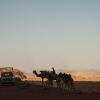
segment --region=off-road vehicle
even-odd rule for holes
[[[4,72],[2,73],[1,74],[1,85],[9,84],[14,85],[15,84],[15,80],[14,76],[12,72]]]

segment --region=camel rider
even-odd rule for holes
[[[56,74],[54,67],[52,67],[52,71],[53,69],[52,73],[55,74]]]

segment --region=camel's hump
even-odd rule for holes
[[[41,73],[48,74],[48,71],[40,71]]]

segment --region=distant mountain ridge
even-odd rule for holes
[[[56,70],[57,73],[62,72],[62,73],[65,72],[66,73],[70,73],[75,81],[100,81],[100,72],[98,71],[94,71],[96,70],[92,71],[94,70],[88,71],[89,70],[85,71],[73,71],[69,70],[71,71],[65,70]],[[3,71],[13,71],[14,75],[21,78],[22,79],[30,80],[37,81],[42,79],[37,77],[33,74],[27,73],[28,72],[23,72],[18,69],[16,69],[13,67],[1,67],[0,69],[0,73]]]
[[[100,81],[100,71],[98,70],[92,70],[94,69],[88,70],[71,70],[63,69],[59,69],[55,72],[59,73],[60,72],[70,73],[75,81]]]
[[[82,72],[82,71],[63,71],[63,72],[65,72],[65,73],[70,73],[75,81],[100,81],[100,73],[99,72],[94,72],[92,71],[90,72],[90,71],[84,71]],[[41,80],[42,79],[35,76],[34,74],[25,74],[27,76],[27,79],[29,79],[29,80],[34,80],[34,81]],[[60,71],[57,71],[58,74]],[[61,71],[62,72],[62,71]]]

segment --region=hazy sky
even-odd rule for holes
[[[16,67],[27,71],[31,71],[32,69],[39,68],[45,68],[50,69],[50,66],[53,66],[58,69],[84,70],[89,69],[95,69],[100,70],[100,0],[0,0],[0,66],[14,66]]]

